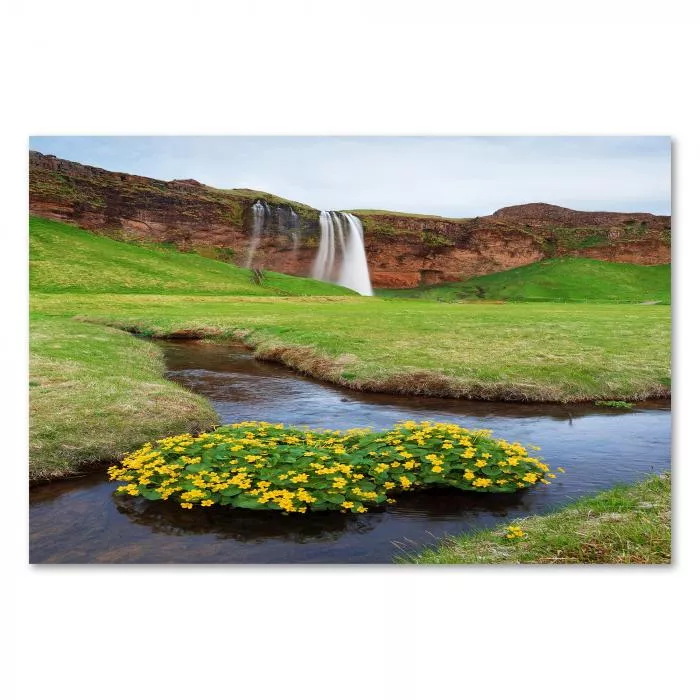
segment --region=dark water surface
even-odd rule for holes
[[[224,422],[261,420],[336,429],[355,427],[386,428],[401,420],[437,420],[493,430],[496,437],[542,447],[539,457],[554,468],[563,466],[568,470],[549,486],[540,485],[516,494],[479,494],[442,489],[405,494],[385,510],[363,514],[320,513],[302,515],[212,508],[187,511],[170,502],[154,502],[113,495],[114,487],[102,473],[32,488],[30,495],[30,562],[179,563],[387,563],[402,552],[432,543],[441,536],[500,524],[515,517],[544,512],[571,500],[621,483],[629,483],[670,467],[671,417],[669,401],[641,404],[631,411],[586,407],[511,404],[366,394],[333,387],[297,375],[279,365],[258,362],[243,348],[188,341],[158,343],[164,349],[171,379],[209,398]]]

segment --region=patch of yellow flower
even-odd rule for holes
[[[490,431],[466,429],[456,424],[406,421],[387,431],[375,433],[362,429],[344,431],[313,431],[269,423],[250,421],[221,427],[214,431],[196,436],[183,434],[148,443],[123,459],[120,465],[109,468],[109,478],[123,483],[116,488],[119,494],[156,500],[174,500],[184,509],[218,505],[247,508],[270,508],[288,513],[336,509],[354,513],[365,513],[369,507],[393,502],[392,494],[420,487],[447,486],[464,490],[507,492],[541,483],[546,484],[556,476],[546,464],[531,456],[522,445],[492,438]]]
[[[512,539],[521,538],[525,536],[525,532],[517,525],[506,526],[506,532],[505,537],[508,539]]]

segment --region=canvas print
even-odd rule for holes
[[[668,137],[141,136],[33,136],[29,144],[30,369],[29,559],[32,564],[281,564],[662,564],[671,562],[671,141]]]

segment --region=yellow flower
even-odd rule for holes
[[[192,503],[180,503],[181,507],[185,509],[189,509],[193,508],[193,507]]]
[[[353,505],[354,505],[353,502],[346,501],[340,504],[344,508],[348,509],[352,509]]]
[[[201,505],[204,506],[210,506],[214,504],[214,501],[210,499],[206,499],[206,500],[201,501]]]
[[[443,471],[442,467],[437,465],[436,465],[432,467],[431,471],[437,473],[439,473]]]
[[[512,525],[506,528],[506,538],[511,539],[519,538],[525,536],[525,532],[518,526]]]
[[[469,480],[474,479],[475,475],[471,470],[467,470],[464,474],[464,478]]]
[[[485,488],[491,485],[492,481],[491,479],[485,478],[478,478],[473,481],[473,485],[479,487],[483,487]]]
[[[478,467],[483,467],[487,465],[487,461],[482,459],[475,461],[475,465]]]

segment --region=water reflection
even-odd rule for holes
[[[262,542],[272,539],[301,543],[317,540],[332,541],[347,533],[368,533],[388,516],[402,516],[419,519],[428,518],[433,521],[474,518],[483,513],[504,516],[514,508],[522,507],[523,492],[512,494],[478,494],[449,489],[433,489],[426,491],[404,494],[395,505],[376,509],[365,514],[345,514],[334,511],[304,514],[285,514],[274,511],[233,510],[222,507],[186,510],[173,502],[150,501],[113,494],[112,498],[118,512],[129,518],[133,524],[146,526],[156,533],[178,536],[213,534],[222,539],[233,539],[243,542]]]
[[[234,510],[221,507],[187,510],[172,502],[150,501],[112,495],[118,511],[129,518],[134,524],[146,526],[156,533],[181,536],[212,534],[221,539],[232,539],[244,542],[262,542],[272,539],[301,543],[317,540],[331,541],[348,532],[361,533],[369,532],[383,517],[383,513],[374,513],[346,515],[338,512],[310,513],[306,515],[296,514],[285,515],[275,511],[249,511],[240,509]]]

